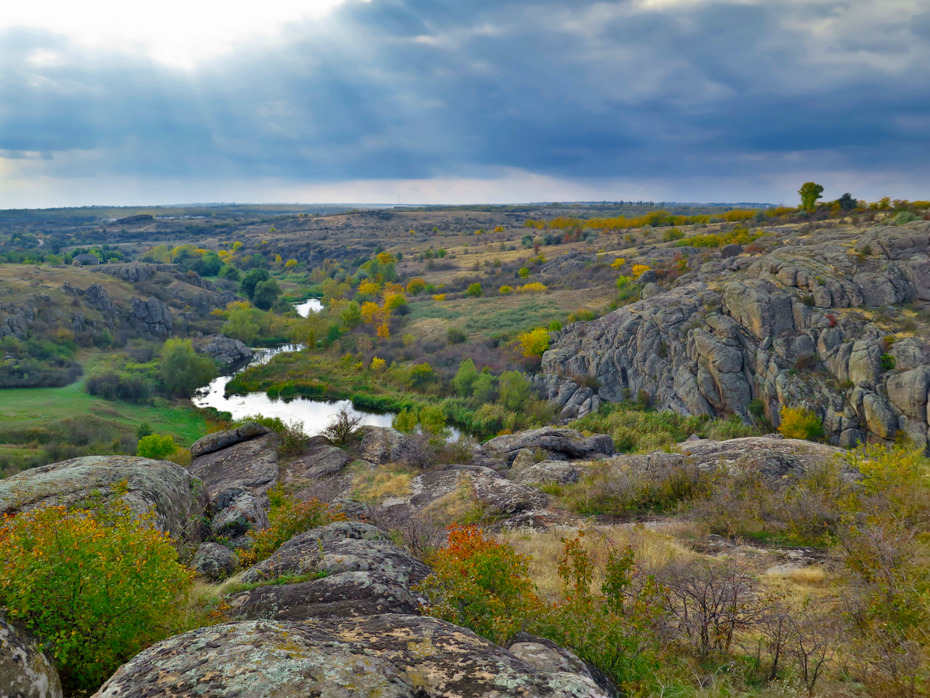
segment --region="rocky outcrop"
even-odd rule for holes
[[[193,444],[191,450],[194,457],[189,470],[202,480],[213,516],[211,526],[214,535],[233,539],[235,545],[247,543],[241,537],[250,530],[267,527],[267,492],[278,480],[278,448],[280,437],[259,424],[249,423],[235,429],[208,435]]]
[[[305,622],[267,621],[245,621],[197,629],[153,645],[119,669],[95,696],[102,698],[134,695],[186,696],[194,694],[207,698],[244,694],[256,698],[287,695],[372,696],[413,698],[458,696],[464,698],[519,696],[545,698],[600,698],[610,695],[585,674],[566,671],[563,665],[542,670],[467,630],[436,619],[419,616],[389,614],[348,618],[319,619]]]
[[[190,449],[192,457],[195,458],[224,449],[229,447],[270,433],[269,429],[256,422],[249,422],[234,429],[208,434],[192,444]]]
[[[844,454],[842,449],[804,440],[782,438],[775,435],[762,437],[747,437],[718,441],[706,439],[689,440],[678,445],[678,450],[691,463],[702,469],[738,466],[760,472],[769,479],[776,480],[791,476],[797,476],[815,467],[830,462]]]
[[[239,340],[221,335],[214,335],[195,341],[195,347],[198,352],[208,355],[215,361],[223,372],[228,372],[246,365],[253,357],[253,351]]]
[[[10,624],[0,614],[0,696],[9,696],[13,698],[62,698],[62,690],[58,674],[54,666],[40,650],[36,642],[16,627]]]
[[[484,443],[478,451],[480,459],[498,459],[510,466],[521,450],[542,451],[551,459],[562,460],[597,457],[612,454],[614,449],[613,441],[610,436],[602,434],[585,437],[577,430],[562,428],[544,427],[496,437]]]
[[[128,456],[87,456],[27,470],[0,481],[0,513],[15,513],[45,505],[81,506],[100,498],[106,499],[117,495],[114,489],[125,483],[125,492],[121,498],[139,515],[154,511],[156,525],[178,540],[195,540],[199,537],[205,502],[202,482],[184,468],[173,463]]]
[[[554,461],[548,460],[537,463],[524,464],[520,466],[514,465],[507,475],[518,483],[530,486],[538,486],[551,483],[566,484],[577,482],[582,471],[572,463],[565,461]]]
[[[584,415],[606,402],[636,400],[683,414],[702,415],[736,414],[748,421],[752,403],[777,427],[780,406],[805,406],[819,415],[831,442],[847,447],[865,439],[891,440],[901,429],[920,446],[927,446],[930,427],[924,377],[930,355],[930,342],[919,338],[889,339],[887,326],[871,321],[868,309],[930,300],[930,224],[922,223],[869,230],[851,251],[845,239],[797,238],[754,260],[744,255],[705,262],[699,269],[680,278],[675,286],[589,322],[574,323],[555,335],[551,347],[543,356],[540,386],[566,419]]]
[[[341,472],[351,459],[350,455],[344,450],[332,445],[324,436],[316,436],[310,438],[302,454],[288,464],[285,478],[289,481],[302,483],[337,474]]]
[[[370,615],[389,612],[402,613],[417,613],[425,599],[411,589],[429,574],[429,568],[393,544],[383,532],[372,526],[357,522],[336,522],[323,527],[309,530],[292,538],[267,559],[245,571],[239,578],[245,584],[266,584],[227,598],[233,616],[240,618],[270,618],[284,620],[297,620],[314,617]],[[279,581],[286,577],[297,577],[300,581],[284,584]]]

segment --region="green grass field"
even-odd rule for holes
[[[41,427],[60,420],[91,415],[134,431],[141,423],[148,423],[154,432],[172,433],[185,447],[207,432],[206,419],[192,407],[177,405],[140,405],[109,401],[90,395],[84,391],[83,381],[78,381],[70,385],[59,388],[34,388],[8,389],[0,391],[0,417],[4,430]]]

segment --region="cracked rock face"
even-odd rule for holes
[[[744,255],[709,263],[679,279],[679,284],[592,321],[574,323],[558,333],[542,360],[540,386],[566,419],[581,416],[605,403],[646,397],[654,407],[691,415],[738,415],[748,420],[751,401],[756,400],[772,423],[778,425],[780,406],[805,407],[819,414],[830,441],[846,447],[867,439],[890,440],[901,430],[921,447],[930,444],[927,377],[930,370],[930,343],[925,336],[908,337],[889,343],[887,328],[869,318],[885,307],[930,300],[930,224],[924,223],[868,230],[850,250],[849,239],[798,238],[756,259]]]
[[[304,622],[270,621],[244,621],[198,629],[166,640],[140,653],[117,671],[95,696],[102,698],[121,696],[202,696],[206,698],[239,695],[261,698],[275,696],[320,695],[334,698],[367,696],[416,698],[445,697],[605,698],[610,695],[589,677],[562,664],[543,670],[465,629],[430,617],[385,614],[365,617],[321,619]]]
[[[300,620],[313,617],[370,615],[382,613],[417,613],[425,599],[411,589],[429,574],[429,568],[392,543],[384,532],[368,524],[342,521],[307,531],[292,538],[267,559],[245,571],[240,580],[248,584],[266,584],[228,598],[233,616],[241,618],[271,618],[285,620]],[[286,575],[298,575],[310,578],[291,584],[279,584],[274,581]]]
[[[61,698],[62,690],[58,674],[55,668],[30,637],[8,622],[0,614],[0,695],[21,698]]]
[[[0,513],[14,513],[45,505],[82,506],[95,497],[107,498],[113,495],[112,486],[126,481],[127,491],[123,498],[136,513],[143,514],[154,509],[156,525],[177,540],[195,540],[198,535],[198,526],[205,510],[202,482],[184,468],[174,463],[129,456],[87,456],[30,469],[0,480]]]

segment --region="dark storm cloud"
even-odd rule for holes
[[[184,73],[138,55],[83,49],[64,39],[37,31],[9,30],[0,36],[0,152],[50,158],[44,172],[55,177],[99,173],[172,177],[275,176],[301,181],[479,175],[504,167],[567,178],[627,177],[674,178],[796,169],[799,163],[851,170],[882,167],[926,168],[930,88],[922,73],[930,56],[930,18],[901,10],[873,17],[853,3],[667,3],[651,10],[626,3],[376,1],[346,5],[327,21],[290,25],[282,39],[245,49]],[[38,49],[57,54],[55,62],[35,58]]]

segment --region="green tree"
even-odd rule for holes
[[[362,320],[360,306],[356,301],[351,301],[342,311],[340,314],[340,318],[343,324],[346,328],[351,329],[360,324]]]
[[[454,378],[452,382],[457,394],[463,397],[467,397],[471,395],[473,385],[479,374],[472,359],[468,358],[461,362]]]
[[[258,284],[269,279],[270,275],[267,270],[261,269],[252,269],[243,278],[240,285],[242,293],[252,301]]]
[[[518,410],[525,405],[531,394],[531,385],[527,378],[517,371],[506,371],[500,375],[500,402],[507,408],[514,411]]]
[[[258,283],[255,287],[253,298],[255,305],[262,310],[268,310],[274,305],[281,293],[281,289],[275,280],[271,279],[266,279]]]
[[[404,409],[395,416],[392,422],[393,428],[402,433],[411,433],[415,430],[418,420],[416,412],[408,409]]]
[[[485,370],[477,376],[473,382],[471,388],[471,397],[479,404],[493,403],[497,396],[496,381],[494,376]]]
[[[857,200],[849,193],[844,193],[836,202],[842,210],[847,211],[854,210],[857,206]]]
[[[197,388],[206,384],[216,376],[217,372],[214,362],[208,357],[197,354],[192,345],[191,340],[172,338],[165,342],[160,353],[159,368],[162,383],[166,392],[171,395],[182,397],[190,397]]]
[[[243,302],[234,304],[227,314],[227,319],[222,328],[223,334],[236,338],[248,344],[252,344],[259,336],[261,329],[257,311],[253,308],[249,307],[247,303]]]
[[[801,198],[801,208],[809,212],[814,210],[817,200],[821,198],[823,190],[823,186],[811,181],[804,183],[798,191]]]

